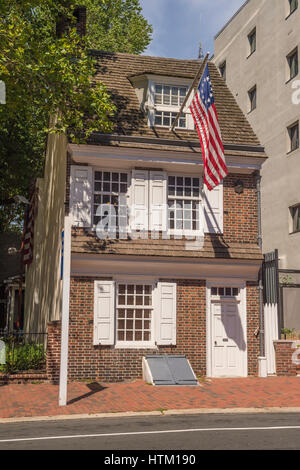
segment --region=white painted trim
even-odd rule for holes
[[[155,342],[148,342],[150,343],[144,342],[120,342],[122,341],[118,342],[114,345],[114,349],[141,349],[154,350],[158,350],[158,348]]]
[[[81,145],[69,144],[68,149],[75,163],[83,163],[96,166],[111,168],[114,161],[114,168],[123,169],[132,169],[135,165],[140,167],[144,166],[161,168],[164,164],[164,170],[168,170],[167,165],[172,164],[169,171],[183,171],[185,166],[191,167],[185,171],[199,171],[203,166],[202,153],[196,148],[194,152],[175,149],[171,147],[168,151],[159,149],[155,150],[146,148],[105,146],[95,145]],[[236,152],[226,151],[226,162],[230,172],[244,173],[249,174],[256,170],[261,169],[262,165],[267,158],[263,156],[253,156],[252,152]],[[174,164],[178,165],[177,170]]]
[[[132,279],[122,280],[114,278],[115,282],[115,306],[114,310],[115,322],[115,338],[114,349],[151,349],[153,350],[158,349],[156,345],[156,327],[157,315],[156,308],[157,308],[155,299],[156,297],[157,283],[152,280],[146,279],[141,280],[141,279],[136,277]],[[152,313],[151,322],[151,341],[147,342],[143,341],[134,341],[130,342],[126,341],[117,341],[117,311],[118,307],[117,294],[117,288],[118,284],[141,284],[141,281],[145,285],[152,285],[152,308],[150,309]]]
[[[244,280],[232,279],[222,279],[218,278],[214,280],[209,280],[206,284],[206,357],[207,377],[213,377],[212,368],[212,311],[211,306],[213,302],[211,297],[211,287],[240,287],[240,300],[236,302],[240,304],[242,311],[242,323],[246,346],[246,350],[243,353],[243,365],[242,363],[243,373],[242,377],[248,377],[248,341],[247,334],[248,330],[247,317],[247,292],[246,283]],[[215,302],[222,302],[223,298],[219,300]]]
[[[62,301],[61,339],[61,349],[60,368],[59,391],[59,406],[65,406],[67,401],[67,386],[68,364],[68,347],[69,325],[69,315],[70,293],[70,284],[71,262],[71,233],[73,220],[72,216],[66,216],[64,223],[64,241],[63,278]]]

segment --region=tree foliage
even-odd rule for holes
[[[114,52],[122,52],[136,54],[142,53],[150,43],[152,35],[152,27],[143,16],[139,0],[82,0],[80,3],[87,6],[87,33],[92,48]]]
[[[47,136],[49,132],[66,133],[75,141],[79,142],[95,131],[109,132],[112,128],[111,118],[115,112],[115,108],[103,83],[92,81],[96,63],[88,51],[92,48],[126,52],[140,53],[150,42],[151,28],[142,16],[138,0],[59,0],[0,0],[0,79],[6,83],[6,104],[0,104],[0,231],[11,229],[16,222],[20,222],[22,218],[22,209],[14,204],[6,205],[17,194],[28,195],[30,180],[42,174]],[[75,26],[74,9],[77,4],[86,5],[88,9],[88,19],[90,23],[87,36],[83,39],[78,36]],[[55,33],[57,20],[62,16],[69,19],[71,25],[66,34],[58,38]],[[58,116],[53,127],[48,126],[52,115]]]

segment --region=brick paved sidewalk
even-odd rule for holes
[[[68,407],[58,407],[58,386],[47,384],[6,385],[0,386],[0,418],[66,415],[75,414],[86,414],[132,411],[136,412],[162,410],[209,408],[254,408],[277,407],[300,407],[300,378],[294,377],[272,377],[265,379],[256,378],[234,379],[215,379],[202,382],[200,387],[155,387],[140,381],[119,384],[73,383],[68,385]]]

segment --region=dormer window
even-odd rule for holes
[[[183,103],[185,98],[188,91],[188,86],[173,86],[164,84],[154,83],[154,95],[155,117],[154,124],[155,126],[170,127],[175,120],[180,107]],[[186,128],[186,116],[183,112],[177,124],[177,127],[182,128]]]
[[[180,109],[183,104],[192,83],[192,78],[178,77],[170,77],[159,75],[141,74],[143,75],[132,76],[129,78],[134,88],[142,111],[148,116],[148,125],[151,127],[165,127],[169,129],[175,120]],[[194,96],[192,92],[189,98],[175,127],[175,128],[193,130],[195,129],[194,122],[189,107]]]
[[[187,93],[188,89],[187,87],[179,87],[171,86],[160,84],[155,84],[155,104],[158,105],[162,104],[164,105],[181,106],[183,103]]]

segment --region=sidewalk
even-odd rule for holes
[[[300,378],[294,377],[271,377],[266,379],[256,378],[234,379],[218,379],[206,380],[197,387],[156,387],[148,385],[141,381],[130,383],[112,384],[84,383],[72,383],[68,385],[68,405],[64,407],[58,407],[58,386],[47,384],[6,385],[0,386],[0,418],[51,416],[63,415],[128,412],[135,412],[194,409],[263,408],[277,407],[284,408],[300,408]]]

